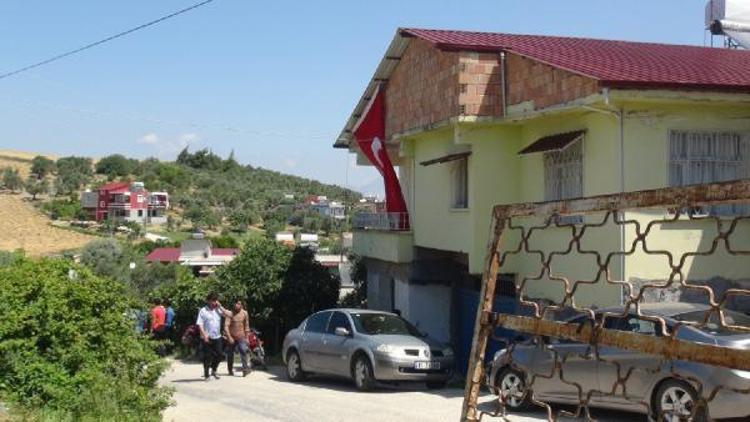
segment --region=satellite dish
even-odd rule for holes
[[[734,47],[739,46],[750,50],[750,0],[710,0],[706,6],[705,22],[706,28],[714,35],[722,35],[727,37],[730,45]]]

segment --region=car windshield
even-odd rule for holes
[[[702,331],[713,335],[735,335],[743,332],[735,330],[720,326],[719,316],[716,312],[712,312],[705,326],[698,328]],[[735,311],[727,310],[723,310],[724,318],[727,325],[750,327],[750,316]],[[700,311],[694,311],[677,315],[672,318],[678,321],[699,324],[703,323],[707,311],[702,310]]]
[[[371,335],[408,335],[420,337],[422,336],[418,329],[402,318],[394,315],[381,313],[353,313],[351,314],[356,330],[361,333]]]

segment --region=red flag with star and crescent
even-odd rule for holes
[[[385,92],[378,86],[359,120],[353,129],[353,135],[357,142],[361,151],[381,174],[384,180],[385,190],[386,212],[399,215],[398,229],[409,229],[408,212],[399,181],[386,149],[385,138]]]

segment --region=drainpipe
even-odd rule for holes
[[[616,118],[618,126],[619,138],[619,162],[620,178],[619,189],[620,193],[625,193],[625,162],[624,157],[625,153],[624,136],[624,111],[622,108],[618,109],[613,109],[610,101],[609,88],[603,88],[602,93],[607,109],[600,109],[595,107],[585,106],[583,108],[593,111],[612,115]],[[625,247],[625,227],[622,223],[619,230],[620,250],[624,253]],[[626,256],[623,254],[619,258],[621,270],[620,277],[622,281],[625,281],[626,272],[625,270]],[[621,289],[620,300],[621,305],[625,303],[624,290]]]
[[[507,87],[506,80],[507,64],[506,51],[500,52],[501,80],[501,85],[502,107],[502,115],[503,117],[507,116]]]

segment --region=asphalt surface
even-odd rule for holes
[[[432,391],[418,384],[406,384],[398,386],[384,385],[372,392],[364,393],[357,392],[349,381],[340,379],[316,377],[302,383],[292,383],[285,378],[283,367],[270,367],[268,371],[255,371],[246,377],[226,375],[226,367],[222,365],[219,372],[221,379],[206,382],[202,378],[202,367],[199,363],[174,361],[162,380],[162,384],[174,387],[176,404],[165,412],[164,421],[236,420],[265,422],[270,421],[313,421],[317,422],[336,421],[374,422],[411,421],[446,421],[455,422],[459,420],[464,390],[454,388]],[[616,412],[598,411],[593,415],[601,421],[623,422],[627,421],[646,422],[643,416]],[[546,421],[546,415],[539,411],[516,416],[509,416],[507,420],[514,422]],[[493,408],[491,396],[482,396],[480,409],[490,412]],[[485,416],[482,421],[494,421],[503,419]]]

